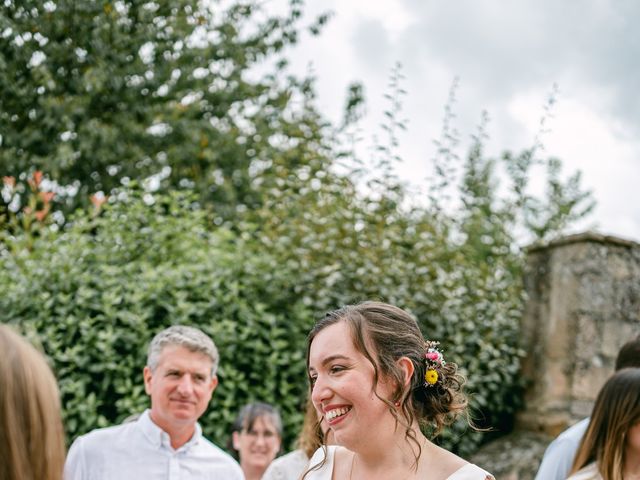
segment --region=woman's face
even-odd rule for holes
[[[640,458],[640,421],[633,424],[627,433],[627,440],[626,444],[627,450],[630,454],[637,458]]]
[[[243,469],[260,469],[265,470],[277,454],[280,449],[281,439],[271,418],[265,414],[255,420],[251,428],[243,429],[242,431],[233,433],[233,446],[238,452],[241,465]]]
[[[334,436],[335,443],[342,445],[357,452],[360,445],[370,440],[375,433],[375,428],[394,428],[395,424],[386,404],[374,394],[374,367],[354,346],[349,327],[343,320],[321,330],[312,341],[309,353],[309,373],[313,385],[311,398],[317,410],[322,413]],[[390,398],[389,388],[380,380],[376,389],[381,398]]]

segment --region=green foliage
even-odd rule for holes
[[[292,0],[286,16],[267,15],[258,1],[237,2],[223,8],[221,1],[177,0],[138,1],[6,0],[0,7],[0,129],[1,133],[0,171],[18,178],[34,169],[47,171],[62,187],[68,206],[85,203],[91,192],[102,191],[108,193],[124,181],[155,176],[169,186],[190,185],[199,193],[202,201],[216,204],[219,215],[231,216],[236,205],[252,208],[261,201],[256,185],[274,186],[272,172],[304,165],[319,169],[324,167],[322,124],[307,99],[312,94],[309,83],[285,75],[281,51],[296,40],[300,6],[298,0]],[[316,32],[328,19],[323,14],[311,28]],[[263,75],[258,65],[273,64]]]
[[[232,420],[243,402],[256,399],[279,400],[289,443],[298,431],[306,389],[303,341],[313,321],[310,310],[290,295],[293,273],[266,254],[249,255],[242,240],[222,228],[210,233],[206,213],[192,206],[193,199],[179,194],[144,198],[129,191],[130,196],[99,216],[79,215],[66,232],[44,231],[30,251],[20,246],[21,237],[13,242],[14,252],[2,251],[0,281],[4,293],[0,301],[3,321],[20,325],[26,331],[35,332],[52,361],[60,384],[67,431],[70,438],[94,428],[113,424],[149,405],[142,383],[142,368],[146,361],[146,345],[157,331],[172,324],[193,324],[212,336],[221,352],[220,384],[214,395],[213,405],[202,420],[205,433],[224,446]]]

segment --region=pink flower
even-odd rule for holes
[[[106,196],[101,193],[97,193],[90,196],[90,200],[96,209],[100,209],[103,204],[108,200],[108,196]]]
[[[32,179],[28,179],[29,184],[33,190],[37,190],[39,187],[43,177],[43,172],[39,170],[35,170],[32,176]]]
[[[35,212],[36,219],[41,222],[43,222],[46,217],[48,213],[48,209],[42,209],[44,210],[39,210]]]
[[[45,204],[49,204],[52,199],[54,198],[55,194],[54,192],[46,192],[42,191],[38,193],[40,197]]]
[[[425,355],[428,360],[435,361],[439,361],[440,359],[440,354],[436,352],[427,352],[426,355]]]
[[[3,183],[7,186],[12,189],[15,187],[16,182],[15,177],[11,176],[3,176]]]

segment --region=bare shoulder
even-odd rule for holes
[[[465,465],[456,471],[446,479],[449,480],[496,480],[492,475],[481,468],[473,464],[467,463]]]
[[[424,471],[427,471],[436,478],[444,480],[495,480],[492,475],[481,468],[446,450],[436,446],[429,457],[428,468]]]

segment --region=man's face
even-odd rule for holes
[[[163,347],[156,370],[152,372],[148,365],[144,370],[145,391],[151,398],[151,417],[158,426],[169,433],[175,429],[195,424],[199,417],[205,412],[217,383],[217,377],[211,377],[212,360],[204,354],[191,351],[184,347],[177,345]]]

